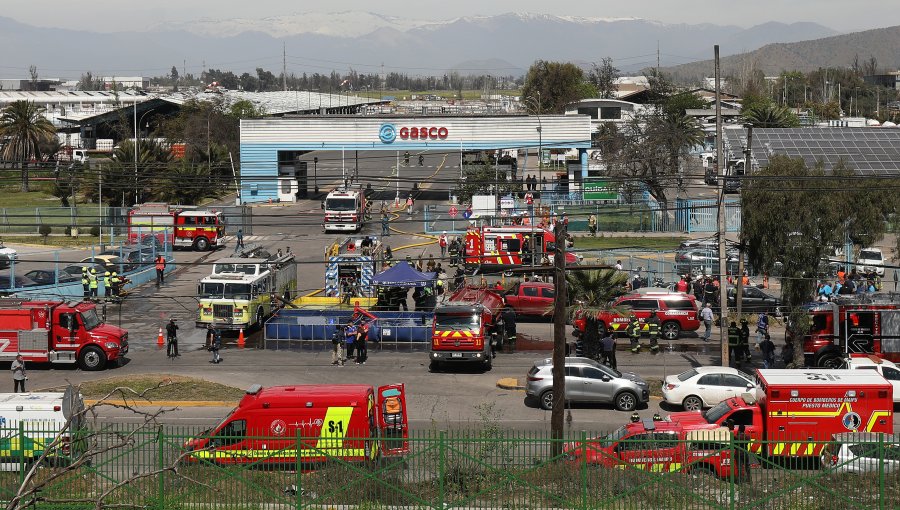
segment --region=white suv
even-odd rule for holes
[[[856,265],[857,272],[865,274],[872,272],[883,278],[885,272],[884,265],[885,261],[881,249],[877,248],[866,248],[861,250],[857,258]]]
[[[874,370],[880,374],[893,385],[893,399],[895,403],[900,402],[900,368],[892,362],[873,355],[862,355],[854,354],[845,360],[846,368],[856,370]]]

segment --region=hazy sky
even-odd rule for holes
[[[643,0],[636,2],[601,0],[452,0],[439,2],[432,0],[413,2],[409,0],[343,0],[339,2],[318,0],[157,0],[139,3],[133,0],[93,0],[86,2],[63,0],[0,0],[0,15],[32,25],[98,31],[140,30],[156,24],[171,21],[183,22],[201,18],[258,18],[300,12],[367,11],[413,19],[445,19],[470,15],[489,15],[515,11],[522,12],[599,17],[638,17],[670,23],[702,23],[731,24],[746,27],[769,21],[793,22],[810,21],[843,31],[900,25],[900,7],[897,0],[762,0],[749,1],[727,0]]]

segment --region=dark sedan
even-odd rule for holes
[[[751,286],[742,286],[742,312],[754,313],[765,312],[773,315],[782,304],[780,299],[765,292],[757,287]],[[728,304],[730,308],[736,308],[736,291],[735,287],[729,287],[728,292]]]
[[[54,270],[32,270],[24,274],[25,277],[33,281],[35,285],[51,285],[57,283],[57,277]],[[60,269],[58,277],[58,283],[62,284],[80,281],[80,277],[77,277]]]

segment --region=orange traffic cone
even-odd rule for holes
[[[158,346],[160,347],[164,346],[164,341],[162,328],[159,328],[157,343]]]
[[[245,339],[243,329],[242,327],[239,331],[239,335],[237,341],[237,345],[240,349],[245,347]]]

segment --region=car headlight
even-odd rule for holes
[[[107,342],[106,341],[105,346],[107,349],[117,349],[119,348],[119,344],[115,342]]]

